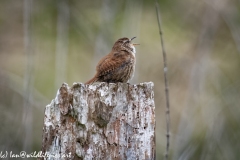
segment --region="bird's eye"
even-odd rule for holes
[[[128,41],[124,40],[122,44],[122,45],[126,45],[124,44]]]
[[[125,40],[124,39],[123,44],[131,42],[129,40]]]

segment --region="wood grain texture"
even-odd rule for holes
[[[85,85],[81,83],[76,83],[70,88],[67,84],[63,84],[57,93],[56,97],[50,104],[46,106],[45,113],[43,132],[42,151],[52,155],[66,155],[70,156],[60,159],[69,159],[98,160],[102,159],[110,160],[114,159],[121,160],[151,160],[155,159],[155,111],[153,87],[152,81],[147,83],[141,83],[137,85],[132,85],[125,83],[110,84],[106,83],[101,83],[93,85]]]

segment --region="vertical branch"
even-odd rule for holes
[[[69,21],[69,7],[68,0],[62,0],[58,2],[58,12],[57,27],[57,31],[56,50],[56,68],[55,87],[57,88],[65,81],[66,73],[66,65],[68,49],[68,39]]]
[[[170,112],[169,95],[168,81],[167,74],[167,59],[164,45],[163,34],[161,27],[161,23],[159,9],[159,5],[157,1],[158,0],[154,0],[156,1],[156,11],[158,23],[159,30],[161,43],[162,49],[163,58],[164,68],[164,74],[165,88],[166,104],[166,135],[166,150],[165,159],[167,160],[169,155],[169,145],[170,137]]]
[[[31,28],[31,19],[32,5],[32,1],[30,0],[24,0],[24,10],[23,15],[24,19],[23,23],[24,27],[24,47],[26,56],[24,80],[24,99],[23,114],[23,118],[22,122],[24,127],[24,134],[23,150],[28,152],[31,148],[32,142],[32,108],[30,104],[32,99],[32,87],[33,59],[32,41]]]

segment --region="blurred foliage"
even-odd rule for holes
[[[29,151],[39,151],[41,147],[43,119],[45,106],[54,98],[58,87],[63,81],[70,85],[74,82],[85,82],[95,74],[95,67],[100,57],[110,52],[112,45],[118,38],[126,36],[130,37],[137,36],[136,42],[142,44],[137,49],[137,62],[135,78],[130,83],[138,83],[146,81],[153,81],[155,85],[156,118],[157,122],[156,134],[157,138],[157,159],[162,159],[165,151],[165,101],[162,56],[155,7],[155,1],[141,0],[130,0],[118,1],[104,0],[100,1],[52,0],[33,1],[30,5],[30,20],[23,19],[26,9],[25,1],[0,0],[0,128],[0,151],[13,151],[18,152],[24,149],[24,143],[27,139],[27,132],[31,131],[31,136],[29,142]],[[227,0],[193,1],[189,0],[175,1],[160,0],[160,5],[163,29],[169,67],[168,72],[170,91],[171,119],[171,154],[170,159],[235,160],[240,158],[239,150],[240,146],[240,57],[240,2],[235,0]],[[57,51],[57,42],[67,47],[65,60],[61,58]],[[61,15],[69,15],[66,22],[61,22]],[[30,92],[26,91],[25,81],[28,80]],[[26,44],[26,37],[30,38],[30,46]],[[23,27],[29,25],[27,35]],[[66,76],[56,80],[58,74]],[[23,106],[31,108],[27,113]],[[62,34],[68,35],[61,39]],[[58,70],[55,68],[59,62]],[[28,120],[29,115],[32,119]]]

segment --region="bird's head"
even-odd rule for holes
[[[136,37],[131,38],[131,39],[124,37],[125,38],[121,38],[117,40],[113,46],[113,50],[118,51],[124,50],[125,51],[135,54],[136,52],[135,47],[133,46],[138,45],[140,44],[132,43],[132,40],[136,38]]]

